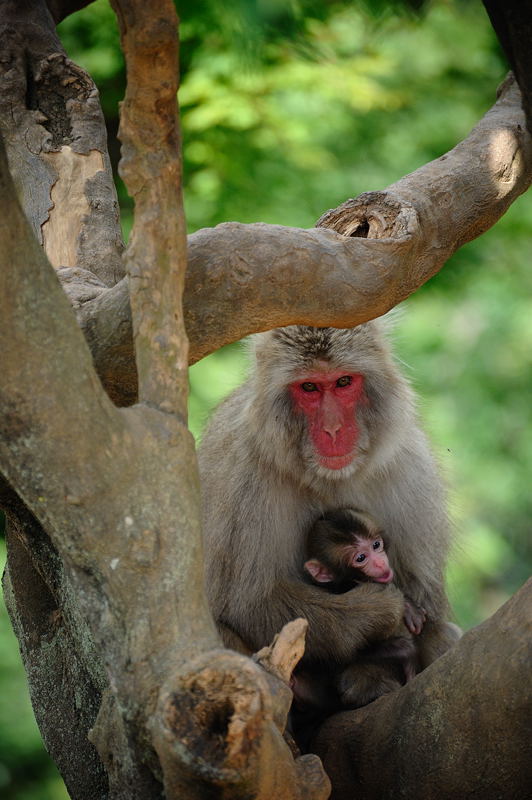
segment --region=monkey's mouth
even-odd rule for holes
[[[392,570],[389,570],[388,572],[383,575],[382,576],[373,578],[376,582],[387,583],[391,582],[393,579],[394,575]]]
[[[344,455],[332,456],[319,455],[318,460],[320,465],[328,469],[335,470],[342,469],[347,466],[353,461],[354,453],[352,452]]]

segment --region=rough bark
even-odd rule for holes
[[[170,14],[168,3],[161,2],[155,12],[147,8],[142,14],[139,3],[111,2],[119,20],[122,45],[127,64],[127,92],[122,106],[119,135],[122,143],[121,173],[129,193],[135,200],[135,220],[126,254],[137,368],[139,377],[139,401],[169,413],[177,413],[183,422],[187,420],[188,342],[184,327],[181,301],[186,267],[186,234],[181,189],[181,149],[177,108],[178,64],[177,16]]]
[[[453,800],[466,797],[471,800],[528,800],[532,783],[532,764],[530,756],[532,697],[529,666],[532,662],[532,584],[531,580],[490,619],[467,633],[455,647],[399,691],[384,697],[365,708],[336,715],[325,723],[313,744],[313,751],[320,755],[333,784],[332,800]]]
[[[150,188],[132,187],[137,199],[135,227],[127,258],[132,288],[133,323],[142,403],[121,411],[111,403],[94,372],[91,356],[63,292],[19,205],[3,151],[0,157],[0,296],[2,300],[0,347],[4,353],[0,400],[0,472],[17,493],[10,501],[9,563],[5,586],[16,630],[23,639],[23,653],[44,738],[63,772],[71,797],[154,798],[205,797],[205,780],[191,779],[189,758],[179,759],[187,740],[175,717],[176,701],[193,707],[208,664],[206,683],[226,687],[223,702],[207,733],[218,739],[217,721],[231,702],[239,713],[228,729],[234,740],[220,775],[206,777],[208,783],[221,786],[219,796],[234,796],[236,769],[239,795],[267,799],[273,791],[286,800],[302,798],[316,781],[315,798],[325,798],[327,783],[317,758],[295,760],[277,725],[276,697],[258,667],[241,656],[218,653],[219,640],[203,595],[198,478],[192,437],[185,426],[186,384],[183,378],[170,388],[172,372],[186,367],[186,343],[179,300],[186,263],[178,168],[176,94],[177,21],[171,0],[159,3],[157,16],[141,1],[115,3],[120,12],[125,53],[139,95],[126,99],[134,116],[141,115],[143,98],[156,97],[152,136],[147,146],[125,125],[129,161]],[[24,577],[42,575],[38,597],[26,595]],[[72,766],[68,764],[67,740],[85,742]],[[56,670],[60,670],[65,696],[57,694]],[[165,206],[165,229],[154,219]],[[188,664],[194,656],[203,658],[197,666]],[[78,714],[75,704],[85,701],[86,707]],[[155,52],[160,69],[152,69]],[[163,140],[169,151],[160,154]],[[88,763],[80,766],[81,751]],[[76,655],[68,664],[70,648]]]
[[[190,360],[248,332],[291,322],[346,325],[383,313],[433,274],[456,248],[491,225],[531,180],[531,151],[515,86],[507,86],[496,105],[461,146],[381,193],[365,195],[324,216],[320,228],[307,231],[232,223],[191,236],[184,314],[180,306],[185,258],[175,105],[177,49],[175,12],[171,0],[161,0],[155,10],[140,0],[116,0],[130,79],[122,130],[127,152],[124,175],[136,200],[135,229],[126,261],[131,279],[133,318],[122,274],[121,249],[97,95],[87,76],[67,60],[55,36],[48,7],[56,20],[84,2],[4,0],[2,32],[7,54],[1,69],[6,141],[18,191],[36,240],[15,198],[5,159],[0,158],[0,349],[3,355],[0,388],[0,472],[6,481],[1,494],[10,522],[5,590],[30,680],[35,708],[46,742],[74,798],[247,798],[326,798],[329,786],[316,757],[295,758],[283,736],[289,697],[284,683],[302,648],[297,635],[281,657],[276,650],[256,656],[267,672],[245,657],[222,650],[203,597],[199,522],[199,491],[192,439],[184,427],[186,345],[182,320],[193,338]],[[333,718],[315,741],[329,768],[337,797],[354,797],[354,780],[372,797],[376,791],[359,760],[355,769],[352,744],[362,727],[369,737],[360,743],[380,791],[418,779],[411,754],[424,751],[433,781],[423,796],[444,796],[449,780],[455,788],[470,767],[450,750],[464,704],[461,681],[475,699],[501,693],[518,720],[515,727],[485,715],[477,719],[494,727],[489,754],[502,745],[505,785],[518,799],[523,785],[510,769],[509,754],[515,747],[521,765],[522,653],[518,639],[527,624],[518,598],[511,613],[488,623],[461,643],[456,668],[453,653],[401,691],[361,711]],[[77,308],[95,362],[111,397],[124,404],[136,394],[133,340],[139,365],[139,405],[122,411],[114,406],[96,376],[91,354],[41,247],[47,251]],[[498,797],[497,778],[490,786],[478,769],[466,785],[472,796]],[[387,747],[387,773],[373,756]],[[505,634],[516,656],[509,670]],[[482,673],[466,677],[470,658]],[[469,748],[478,730],[469,729]]]
[[[293,323],[349,327],[386,312],[434,275],[458,247],[490,228],[532,181],[532,141],[526,130],[519,89],[511,79],[502,86],[498,101],[461,144],[445,155],[413,172],[383,191],[366,193],[323,215],[315,229],[305,230],[272,225],[227,223],[192,234],[188,239],[188,263],[184,299],[185,322],[190,341],[190,363],[223,345],[256,331]],[[124,314],[126,285],[120,284],[82,307],[77,318],[91,343],[96,367],[101,378],[115,374],[114,359],[120,353],[119,370],[126,390],[122,396],[115,380],[108,386],[116,401],[127,404],[135,382],[133,360],[127,355],[131,332]]]
[[[76,598],[70,587],[67,566],[58,554],[46,532],[12,492],[4,486],[0,494],[0,504],[7,514],[7,543],[9,558],[3,582],[5,600],[28,674],[28,682],[33,706],[45,735],[47,747],[69,788],[84,787],[87,797],[102,798],[107,794],[108,783],[105,771],[96,750],[86,734],[94,725],[107,683],[103,664]]]
[[[56,267],[80,268],[94,274],[104,287],[114,285],[123,274],[121,255],[123,247],[120,228],[118,206],[106,144],[106,132],[97,89],[87,73],[68,59],[56,35],[54,22],[44,0],[2,0],[0,31],[3,55],[0,65],[0,129],[6,145],[11,172],[14,176],[19,197],[38,241],[42,243],[50,261]]]

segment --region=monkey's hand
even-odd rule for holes
[[[390,637],[403,627],[404,597],[400,590],[392,584],[364,583],[343,594],[333,594],[303,582],[285,580],[276,584],[269,609],[268,622],[278,630],[288,621],[297,617],[305,617],[309,623],[304,661],[335,660],[341,663],[349,663],[357,652],[373,642]]]
[[[426,620],[426,612],[424,608],[416,605],[409,599],[405,597],[404,616],[404,621],[407,628],[412,634],[419,635],[422,630]]]

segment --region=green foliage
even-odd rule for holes
[[[496,87],[506,70],[481,3],[455,0],[420,2],[282,0],[183,0],[177,3],[181,20],[182,85],[179,95],[183,126],[186,209],[190,230],[228,220],[273,222],[310,228],[323,211],[361,192],[381,188],[453,147],[493,102]],[[397,352],[421,398],[420,412],[433,440],[450,485],[457,545],[448,577],[458,621],[467,628],[492,612],[528,575],[532,558],[529,542],[532,505],[528,483],[532,465],[532,444],[529,420],[531,333],[529,243],[532,195],[521,198],[494,229],[456,254],[442,272],[407,302],[396,327]],[[57,800],[66,796],[49,770],[32,721],[18,653],[5,615],[0,618],[0,795],[7,798]],[[98,0],[58,26],[69,57],[89,69],[100,89],[110,135],[111,157],[116,166],[118,151],[114,138],[125,77],[114,18],[106,0]],[[197,437],[211,408],[246,375],[242,347],[233,344],[191,369],[190,421]],[[119,183],[126,220],[130,202]]]
[[[192,54],[179,94],[185,138],[186,210],[191,230],[226,220],[280,222],[289,225],[311,226],[324,209],[362,191],[382,187],[452,147],[485,110],[503,73],[491,32],[478,7],[465,4],[458,15],[453,3],[431,6],[423,22],[388,15],[377,27],[373,19],[363,15],[352,4],[333,6],[326,20],[304,19],[306,49],[303,53],[299,41],[270,41],[264,48],[266,64],[245,62],[239,50],[229,49],[216,30]]]

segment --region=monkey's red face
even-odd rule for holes
[[[364,379],[361,374],[338,371],[317,371],[306,375],[303,379],[291,384],[289,388],[296,409],[306,416],[311,440],[319,463],[328,469],[337,470],[344,468],[353,461],[358,435],[356,420],[357,405],[364,401],[365,395],[363,389]]]
[[[355,547],[350,547],[349,562],[349,566],[361,571],[365,575],[372,580],[377,582],[388,583],[392,581],[394,576],[393,571],[390,566],[382,538],[378,537],[374,539],[364,539],[355,535]]]

